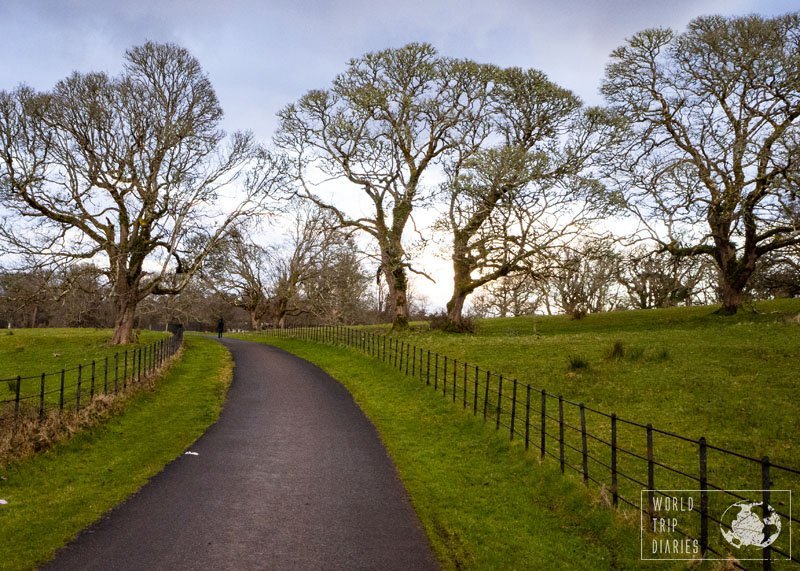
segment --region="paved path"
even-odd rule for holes
[[[59,552],[50,569],[435,569],[436,565],[418,519],[373,426],[355,404],[347,391],[316,366],[272,347],[225,338],[236,364],[233,383],[220,420],[189,449],[199,455],[181,455],[127,502],[117,508]]]

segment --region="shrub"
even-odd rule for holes
[[[568,368],[573,371],[578,370],[584,370],[589,368],[589,362],[585,357],[577,355],[570,355],[568,358]]]
[[[439,313],[432,315],[429,324],[431,330],[437,330],[450,333],[475,333],[476,329],[476,325],[474,319],[470,317],[463,317],[460,323],[450,320],[446,313]]]
[[[616,340],[613,345],[608,358],[615,360],[622,360],[625,356],[625,346],[623,342],[619,340]]]

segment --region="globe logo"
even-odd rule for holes
[[[755,502],[739,501],[728,507],[723,514],[721,520],[725,524],[720,526],[723,537],[733,546],[737,548],[752,546],[760,548],[764,548],[772,544],[778,537],[781,531],[781,521],[779,516],[771,506],[767,505],[767,516],[762,519],[762,502]]]

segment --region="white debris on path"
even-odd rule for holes
[[[184,455],[188,455],[199,456],[199,453],[190,451],[188,451],[184,453],[186,454]]]
[[[7,500],[1,499],[0,500],[0,505],[4,505],[8,504]]]

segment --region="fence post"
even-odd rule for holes
[[[104,359],[104,394],[108,394],[108,357],[107,355]]]
[[[700,540],[701,554],[704,558],[708,549],[708,535],[709,503],[707,473],[707,444],[704,436],[699,439],[699,466],[700,472],[699,476],[700,496]]]
[[[16,379],[15,394],[15,419],[18,417],[19,413],[20,402],[21,388],[21,377],[19,374]]]
[[[612,482],[611,486],[612,490],[612,500],[614,507],[617,507],[619,498],[618,489],[617,458],[617,415],[612,412],[611,419],[611,474]]]
[[[445,354],[444,359],[443,381],[443,396],[446,396],[447,382],[448,358]]]
[[[513,440],[514,434],[515,423],[516,409],[516,402],[517,386],[518,382],[517,379],[513,379],[512,398],[512,408],[511,412],[510,433],[510,440]]]
[[[502,408],[502,395],[503,377],[502,373],[499,377],[498,394],[498,400],[496,410],[496,430],[499,430],[500,424],[500,419]]]
[[[457,376],[458,368],[456,358],[453,361],[453,376],[452,399],[453,404],[456,402],[457,388]]]
[[[766,522],[769,515],[771,496],[771,490],[772,484],[770,476],[770,461],[768,457],[764,456],[761,461],[762,471],[762,521]],[[766,546],[763,551],[763,567],[764,571],[771,571],[771,546]],[[769,538],[769,526],[765,525],[763,530],[764,536],[763,536],[765,543]]]
[[[409,370],[408,366],[409,360],[410,347],[411,347],[410,343],[406,343],[405,348],[406,353],[405,358],[405,373],[404,371],[405,376],[408,376],[408,372]]]
[[[128,359],[128,353],[127,348],[124,353],[124,358],[123,379],[123,389],[124,391],[127,387],[127,381]]]
[[[76,410],[80,410],[81,385],[82,381],[82,365],[78,365],[78,377],[77,381],[76,404]]]
[[[473,415],[476,416],[477,414],[478,392],[479,384],[479,369],[477,365],[475,367],[474,383],[473,406]]]
[[[530,434],[530,414],[531,392],[531,388],[530,384],[526,384],[526,403],[525,426],[525,448],[526,452],[529,448]]]
[[[560,469],[563,475],[565,471],[565,428],[564,423],[563,400],[563,395],[558,395],[559,407],[559,447]]]
[[[45,383],[46,373],[43,372],[41,375],[40,390],[40,403],[39,416],[40,420],[44,418],[44,405],[45,387]]]
[[[484,394],[483,413],[483,419],[485,424],[487,418],[487,414],[489,395],[489,390],[491,374],[487,369],[486,375],[485,390]]]
[[[540,449],[540,457],[544,459],[546,452],[546,399],[547,395],[545,390],[543,388],[541,391],[541,426]]]
[[[417,349],[415,343],[413,346],[412,367],[412,371],[411,375],[415,377],[416,377],[416,359]]]
[[[652,424],[648,424],[646,429],[647,433],[647,450],[648,472],[648,514],[651,521],[656,518],[655,505],[654,462],[653,432],[653,428]]]
[[[118,390],[118,370],[119,358],[118,353],[114,353],[114,393],[117,394]]]
[[[467,365],[466,361],[463,365],[463,408],[465,409],[467,405]]]
[[[91,368],[90,391],[90,401],[91,403],[94,397],[95,387],[95,378],[96,364],[94,360],[92,360],[91,364]]]
[[[430,350],[427,350],[427,358],[426,379],[426,385],[430,386],[430,364],[431,358],[430,360],[431,355]]]
[[[437,352],[435,355],[435,360],[434,381],[434,387],[435,391],[438,391],[438,380],[439,360],[439,356]]]
[[[585,416],[585,406],[582,402],[580,405],[580,420],[582,444],[582,460],[583,478],[584,484],[588,486],[589,481],[588,466],[588,453],[587,434]]]
[[[59,404],[59,414],[63,413],[64,403],[65,376],[65,369],[62,368],[60,375],[60,381]]]

